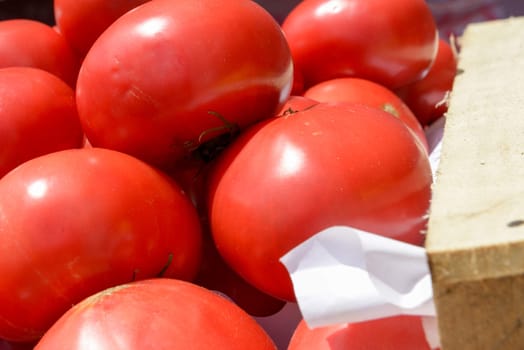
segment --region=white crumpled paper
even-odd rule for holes
[[[312,328],[334,324],[358,322],[403,314],[423,316],[423,323],[428,342],[433,349],[440,346],[432,290],[431,277],[424,248],[345,226],[334,226],[320,232],[289,252],[281,258],[291,277],[300,311],[306,323]],[[443,133],[444,121],[442,117],[426,131],[430,148],[430,160],[434,177],[439,164],[441,141]]]
[[[345,226],[335,226],[320,232],[292,250],[280,259],[288,270],[292,280],[298,305],[305,321],[311,328],[334,324],[358,322],[402,314],[419,315],[427,317],[436,317],[432,296],[431,278],[424,248],[405,243]],[[432,333],[436,331],[427,328]]]

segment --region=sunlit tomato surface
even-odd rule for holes
[[[79,68],[79,61],[71,48],[63,36],[50,26],[36,20],[22,19],[0,20],[0,68],[16,66],[25,66],[39,68],[47,71],[57,76],[74,88],[77,76]]]
[[[34,157],[55,151],[71,148],[81,148],[83,140],[83,133],[76,109],[74,91],[67,84],[57,77],[43,70],[29,67],[11,67],[7,68],[0,68],[0,178],[18,165]]]
[[[8,340],[23,341],[36,339],[66,310],[87,296],[114,285],[159,275],[191,280],[196,275],[201,255],[201,228],[194,207],[178,186],[157,170],[130,156],[115,151],[93,148],[83,148],[57,152],[39,157],[24,163],[0,179],[0,306],[0,337]]]
[[[435,61],[427,75],[422,79],[399,89],[396,92],[405,102],[411,109],[422,125],[426,126],[432,123],[442,116],[447,110],[447,103],[446,99],[447,95],[452,89],[454,80],[457,72],[457,59],[449,43],[440,38],[438,52]]]
[[[292,248],[319,231],[335,224],[347,225],[415,244],[422,244],[423,236],[420,232],[425,226],[430,197],[431,173],[427,153],[408,128],[399,120],[387,112],[362,105],[338,104],[317,104],[307,109],[262,122],[242,134],[222,152],[210,172],[208,208],[211,231],[220,254],[245,279],[268,294],[287,300],[295,300],[289,276],[279,259]]]
[[[424,131],[420,123],[417,118],[409,108],[394,92],[382,85],[366,79],[347,77],[328,80],[317,84],[311,87],[303,93],[304,96],[320,102],[345,102],[365,104],[388,112],[402,120],[416,135],[425,148],[428,149],[428,145]]]
[[[153,279],[119,286],[93,296],[81,302],[64,315],[46,334],[34,350],[86,350],[90,349],[105,350],[238,350],[276,350],[275,345],[265,331],[257,324],[255,320],[229,300],[209,290],[193,284],[173,279]]]
[[[310,329],[304,321],[300,322],[293,335],[287,350],[384,350],[429,350],[431,349],[426,339],[422,323],[421,318],[417,316],[395,316],[392,317],[351,324],[343,324]]]
[[[73,48],[83,57],[87,52],[98,37],[109,25],[126,12],[148,1],[149,0],[113,0],[109,1],[105,0],[54,0],[54,14],[58,30],[62,33]]]
[[[391,88],[402,86],[419,79],[426,73],[435,56],[438,42],[435,20],[425,0],[307,0],[299,3],[289,14],[283,23],[282,27],[288,39],[294,60],[303,73],[306,87],[322,81],[345,76],[355,76],[375,81]]]
[[[79,113],[89,140],[94,145],[123,151],[151,163],[162,166],[179,159],[195,149],[203,142],[217,135],[231,133],[261,119],[271,117],[289,96],[293,79],[292,62],[288,45],[279,25],[267,11],[253,1],[203,0],[160,0],[146,3],[120,17],[97,40],[85,58],[78,78],[77,99]]]

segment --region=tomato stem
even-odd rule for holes
[[[212,115],[216,117],[221,121],[222,121],[223,125],[209,129],[205,130],[199,135],[198,142],[200,144],[202,143],[202,139],[209,133],[217,131],[226,130],[231,134],[236,132],[239,126],[235,124],[230,122],[219,113],[214,111],[208,111],[208,114]]]
[[[316,106],[316,104],[312,104],[312,105],[307,107],[300,110],[294,109],[291,107],[289,107],[282,112],[281,113],[278,117],[286,117],[291,115],[302,111],[306,111]]]
[[[282,112],[280,116],[287,116],[298,112],[298,111],[293,109],[290,107],[288,108]]]
[[[218,118],[223,124],[223,125],[205,130],[200,134],[197,142],[198,146],[194,150],[199,157],[206,162],[212,161],[221,151],[227,147],[231,142],[240,132],[240,127],[236,124],[230,122],[219,113],[214,111],[208,111],[209,114]],[[207,141],[202,141],[207,134],[223,130],[227,131]]]
[[[171,264],[173,260],[174,256],[173,253],[169,253],[167,262],[166,263],[157,275],[156,277],[163,277],[165,273]]]

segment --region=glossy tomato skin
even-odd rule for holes
[[[419,79],[426,74],[436,54],[438,39],[435,21],[425,0],[394,0],[390,1],[376,0],[308,0],[300,3],[292,10],[284,21],[282,27],[288,39],[294,60],[303,73],[306,88],[322,81],[345,76],[353,76],[372,80],[391,88],[402,86]]]
[[[412,110],[422,125],[426,126],[431,124],[439,118],[444,115],[447,110],[446,96],[452,89],[454,80],[457,73],[457,58],[449,43],[440,38],[437,55],[434,63],[426,76],[420,80],[396,90],[396,92]]]
[[[77,57],[63,36],[50,26],[35,20],[23,19],[12,19],[8,20],[0,21],[0,68],[18,66],[24,66],[38,68],[45,70],[59,77],[69,85],[74,88],[80,64]]]
[[[83,301],[68,312],[49,330],[35,348],[35,350],[85,350],[89,349],[106,350],[164,350],[184,350],[188,349],[201,350],[243,350],[247,349],[260,350],[277,350],[270,338],[254,319],[227,299],[209,290],[188,282],[172,279],[152,279],[124,285],[102,292]]]
[[[349,77],[326,80],[319,83],[306,90],[303,94],[304,96],[319,102],[340,102],[359,103],[378,108],[390,113],[404,122],[414,133],[423,146],[428,150],[428,143],[424,131],[420,122],[407,105],[391,90],[382,85],[366,79]]]
[[[427,153],[402,122],[388,113],[362,105],[324,103],[315,105],[304,110],[260,123],[239,136],[219,157],[210,172],[208,206],[211,231],[220,254],[243,278],[270,295],[289,301],[295,300],[287,270],[278,260],[287,252],[314,234],[332,225],[347,225],[412,243],[421,244],[424,238],[420,232],[426,225],[425,215],[429,207],[431,174]]]
[[[114,285],[161,275],[190,280],[196,275],[201,256],[201,228],[194,207],[176,184],[159,171],[135,158],[119,152],[95,148],[84,148],[51,153],[25,162],[0,180],[0,275],[0,305],[0,337],[14,341],[31,341],[40,337],[57,318],[70,307],[89,295]]]
[[[310,329],[303,319],[299,324],[292,337],[287,350],[366,350],[370,349],[381,350],[432,350],[426,340],[420,316],[405,316],[403,315],[351,324],[344,324],[321,327]]]
[[[103,31],[118,18],[125,13],[150,0],[114,0],[110,1],[102,0],[84,0],[80,1],[72,0],[54,0],[53,7],[58,30],[62,33],[73,49],[83,58],[94,42]]]
[[[293,77],[292,62],[288,45],[279,25],[267,11],[253,1],[198,0],[161,0],[146,3],[120,17],[97,40],[87,55],[80,70],[77,88],[77,100],[80,117],[89,140],[93,145],[122,151],[159,166],[175,162],[194,150],[202,143],[220,134],[228,134],[274,114],[290,94]]]
[[[83,133],[75,103],[75,95],[73,89],[60,79],[48,72],[40,69],[29,67],[11,67],[7,68],[0,68],[0,178],[15,167],[28,160],[38,156],[56,151],[72,148],[78,148],[82,147]]]

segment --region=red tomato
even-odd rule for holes
[[[81,148],[83,140],[83,133],[76,109],[74,91],[64,82],[50,73],[39,69],[27,67],[0,68],[0,178],[15,167],[27,160],[43,154],[70,148]]]
[[[77,100],[79,112],[87,136],[92,145],[123,151],[153,164],[163,166],[178,160],[199,147],[204,142],[220,134],[230,134],[261,119],[272,116],[289,96],[293,78],[292,62],[288,45],[279,25],[267,11],[253,1],[202,0],[159,0],[146,3],[120,17],[97,40],[87,55],[80,70],[77,88]]]
[[[377,350],[429,350],[431,349],[426,339],[420,316],[396,316],[392,317],[351,324],[343,324],[310,329],[303,320],[299,324],[292,337],[289,346],[286,350],[366,350],[370,349]]]
[[[206,288],[221,292],[227,296],[250,315],[258,317],[266,317],[275,314],[285,306],[286,302],[268,295],[248,283],[227,265],[218,252],[212,238],[205,235],[203,261],[199,273],[194,282]]]
[[[445,41],[440,39],[438,51],[435,61],[427,75],[422,79],[413,83],[396,90],[397,93],[411,109],[417,117],[421,124],[425,126],[431,124],[443,115],[447,110],[447,104],[445,100],[452,87],[457,71],[457,59],[450,45]]]
[[[27,161],[0,179],[0,265],[0,337],[14,341],[29,341],[37,338],[70,307],[89,295],[114,285],[159,275],[187,279],[194,279],[200,262],[201,236],[199,219],[193,206],[177,185],[159,171],[132,157],[116,151],[93,148],[83,148],[52,153]]]
[[[210,172],[208,208],[211,231],[219,252],[233,269],[249,282],[266,293],[288,301],[295,300],[290,279],[285,267],[278,261],[284,254],[314,234],[332,225],[347,225],[420,245],[424,239],[420,231],[425,227],[432,180],[428,156],[424,149],[402,122],[388,113],[365,105],[335,104],[315,104],[307,109],[262,122],[243,133],[221,153]]]
[[[435,21],[425,0],[308,0],[300,3],[291,11],[282,25],[290,46],[294,60],[304,75],[306,88],[322,81],[345,76],[355,76],[378,82],[390,88],[402,86],[419,79],[426,74],[436,54],[438,39]]]
[[[0,21],[0,68],[16,66],[25,66],[39,68],[47,71],[59,77],[72,87],[74,87],[79,68],[79,61],[64,37],[50,26],[34,20],[24,19],[12,19]]]
[[[405,103],[392,91],[382,85],[366,79],[346,77],[324,81],[313,86],[304,92],[304,96],[320,102],[340,102],[359,103],[368,105],[372,107],[378,108],[390,113],[401,120],[411,129],[422,144],[428,151],[428,143],[423,129],[417,118]]]
[[[190,283],[172,279],[153,279],[124,285],[104,291],[86,299],[66,313],[60,319],[45,335],[34,350],[86,350],[91,349],[104,350],[133,349],[148,350],[210,350],[277,350],[271,339],[255,320],[227,299],[211,291]]]
[[[58,30],[62,33],[73,48],[78,52],[83,58],[94,42],[103,31],[119,17],[130,10],[149,0],[84,0],[80,1],[76,0],[54,0],[54,14]]]

